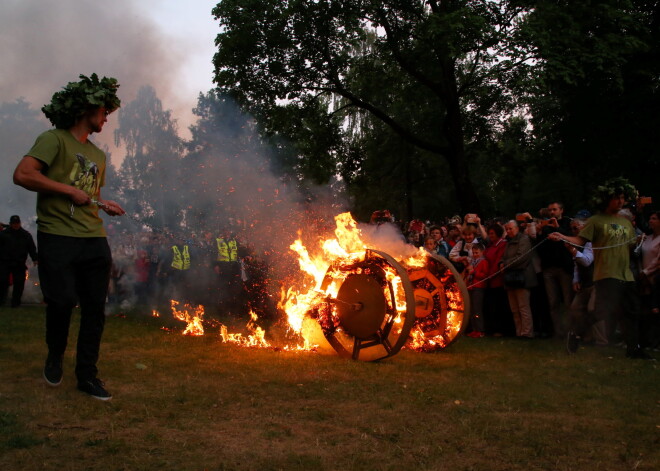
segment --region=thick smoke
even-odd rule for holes
[[[71,0],[4,0],[0,4],[0,48],[3,65],[0,75],[0,102],[10,102],[22,96],[37,109],[50,100],[52,94],[70,81],[78,81],[78,74],[106,76],[116,77],[121,85],[120,96],[124,102],[134,99],[139,88],[146,84],[152,85],[169,109],[189,115],[193,105],[182,77],[189,73],[187,56],[196,52],[200,46],[181,40],[177,31],[166,32],[152,20],[148,8],[159,8],[158,3],[121,0],[102,2]],[[110,145],[112,133],[106,131],[97,139]],[[192,101],[198,92],[207,90],[193,90]],[[209,18],[212,4],[208,5]]]
[[[3,70],[0,76],[0,104],[10,113],[16,108],[12,123],[25,132],[14,130],[2,134],[0,190],[4,191],[12,206],[9,212],[23,214],[25,220],[34,215],[34,195],[13,185],[10,173],[38,133],[50,127],[38,110],[67,82],[78,80],[78,75],[95,73],[118,78],[121,85],[119,95],[124,106],[135,99],[143,86],[151,85],[165,108],[171,110],[174,117],[180,117],[182,108],[190,115],[194,103],[186,102],[181,93],[181,77],[190,72],[184,69],[186,56],[193,46],[163,32],[145,13],[143,3],[130,0],[99,2],[75,0],[4,0],[0,6],[0,49],[3,59]],[[288,248],[302,230],[303,243],[313,251],[321,237],[331,236],[335,225],[333,217],[346,209],[339,186],[307,189],[303,195],[294,181],[287,180],[273,170],[273,156],[270,149],[264,146],[249,119],[228,102],[222,125],[218,126],[212,136],[213,142],[193,159],[185,160],[186,170],[201,175],[197,189],[185,203],[187,210],[178,236],[200,240],[210,233],[213,241],[220,234],[232,232],[250,247],[251,253],[262,259],[272,268],[271,279],[284,285],[300,274],[295,259]],[[122,150],[115,147],[112,138],[120,111],[111,117],[103,132],[94,138],[95,142],[108,146],[114,164],[119,167],[123,158]],[[139,233],[144,231],[144,226],[126,216],[120,227],[130,228],[136,236],[127,247],[115,246],[117,260],[124,258],[129,266],[134,253],[132,245],[141,245]],[[380,245],[391,238],[401,245],[400,235],[383,230],[372,235]],[[215,282],[213,272],[198,272],[193,284],[199,286]],[[128,270],[121,283],[128,289],[134,284],[133,274]],[[171,187],[177,184],[173,173],[161,182]],[[179,119],[179,129],[186,129],[191,122]],[[163,202],[167,207],[181,203],[174,198]],[[205,208],[207,218],[194,214],[201,208]],[[31,109],[15,101],[23,96]],[[11,214],[1,214],[0,222]]]
[[[34,195],[14,186],[11,180],[13,169],[41,131],[48,129],[50,125],[39,110],[50,100],[51,96],[69,81],[77,81],[79,74],[117,77],[121,85],[119,95],[124,103],[134,99],[139,88],[146,84],[152,85],[160,97],[176,115],[186,117],[180,123],[185,131],[192,118],[191,110],[199,90],[186,93],[185,84],[181,77],[188,74],[186,58],[193,51],[199,50],[200,46],[181,40],[179,31],[166,32],[152,20],[148,9],[163,7],[160,2],[121,0],[106,2],[71,0],[3,0],[0,4],[0,56],[3,62],[0,78],[0,98],[2,126],[2,147],[0,151],[0,192],[7,205],[7,214],[0,214],[0,222],[5,222],[11,214],[19,212],[30,227],[29,217],[34,215]],[[116,116],[111,116],[103,132],[94,138],[95,143],[109,147],[116,165],[121,162],[121,152],[113,146],[113,129],[116,124]],[[208,5],[209,18],[212,3]]]

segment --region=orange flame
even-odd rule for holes
[[[360,262],[365,259],[368,248],[354,219],[347,211],[335,217],[336,227],[333,238],[319,240],[318,246],[307,248],[302,241],[302,234],[290,245],[290,249],[297,254],[300,270],[308,277],[300,286],[282,287],[278,308],[286,313],[287,338],[294,340],[280,349],[290,351],[316,351],[323,333],[330,329],[342,332],[336,305],[328,301],[336,298],[341,286],[350,273],[360,273]],[[439,270],[431,286],[427,288],[426,300],[433,296],[433,311],[422,314],[417,310],[417,319],[410,335],[408,348],[420,351],[427,351],[446,347],[461,331],[463,320],[464,301],[459,287],[453,277],[453,273],[445,267]],[[393,323],[394,332],[400,331],[407,308],[404,284],[396,270],[390,264],[383,264],[382,268],[394,296],[385,296],[389,312],[396,316]],[[246,326],[248,334],[230,333],[227,326],[220,324],[220,335],[224,342],[246,347],[273,348],[270,341],[266,339],[266,331],[257,324],[258,316],[250,311],[250,319]],[[176,318],[187,323],[183,335],[204,335],[203,318],[204,306],[193,307],[185,303],[182,310],[177,309],[178,301],[171,300],[172,312]],[[409,246],[400,254],[390,254],[401,263],[414,280],[415,274],[430,272],[428,268],[431,262],[425,249],[416,250]],[[157,318],[158,313],[154,311],[152,315]]]
[[[185,303],[182,310],[177,309],[179,302],[175,300],[171,300],[171,307],[174,317],[187,323],[186,329],[183,331],[183,335],[201,336],[204,335],[204,329],[202,321],[204,314],[204,308],[201,304],[195,307]]]
[[[220,335],[225,343],[232,343],[244,347],[254,347],[267,348],[272,346],[265,338],[265,331],[255,323],[258,319],[258,317],[254,312],[250,311],[250,320],[247,324],[249,335],[243,335],[239,333],[233,334],[229,333],[227,327],[221,323]]]

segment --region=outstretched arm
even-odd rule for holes
[[[546,237],[549,239],[555,241],[562,241],[567,242],[574,245],[582,247],[589,241],[583,237],[577,236],[570,236],[563,234],[559,232],[553,232]]]

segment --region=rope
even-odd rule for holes
[[[475,286],[479,284],[487,281],[497,276],[502,273],[516,262],[527,255],[535,250],[544,243],[551,239],[545,238],[543,240],[526,252],[513,259],[508,265],[502,267],[501,269],[480,281],[471,285],[467,286],[467,289],[473,288]],[[637,237],[634,237],[628,240],[614,245],[598,247],[593,247],[592,245],[592,250],[602,250],[607,249],[614,248],[626,245],[630,245],[632,242],[636,241]],[[563,242],[578,248],[583,249],[587,247],[564,240],[556,242]]]
[[[541,242],[531,248],[531,249],[515,258],[507,265],[502,267],[501,269],[476,283],[475,283],[466,287],[469,289],[480,283],[486,282],[502,273],[516,262],[535,250],[544,243],[550,239],[544,238]],[[136,215],[132,215],[125,213],[130,219],[137,223],[148,227],[155,232],[161,232],[166,235],[173,237],[176,235],[164,228],[160,229],[139,219]],[[619,247],[624,245],[628,245],[637,239],[634,237],[624,242],[614,245],[599,247],[592,247],[592,250],[601,250]],[[98,200],[92,199],[92,203],[102,208],[107,208],[107,205]],[[584,249],[586,247],[564,240],[562,242],[563,242],[578,248]],[[72,214],[73,212],[73,204],[72,206]]]

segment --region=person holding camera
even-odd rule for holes
[[[565,315],[562,310],[562,301],[566,309],[570,306],[574,297],[573,278],[574,263],[571,254],[566,249],[563,243],[548,239],[549,235],[556,232],[569,236],[572,234],[570,226],[571,219],[563,216],[564,210],[564,204],[558,201],[552,201],[547,208],[549,218],[546,223],[537,233],[537,250],[541,263],[541,267],[547,300],[555,338],[564,338],[567,332]]]
[[[477,230],[475,226],[466,224],[463,228],[461,234],[461,239],[454,245],[449,254],[449,259],[460,274],[461,274],[472,261],[472,244],[480,241],[476,238]]]
[[[487,232],[481,221],[480,217],[474,213],[470,213],[465,216],[464,221],[464,225],[474,227],[476,228],[476,237],[484,242],[488,237]]]

